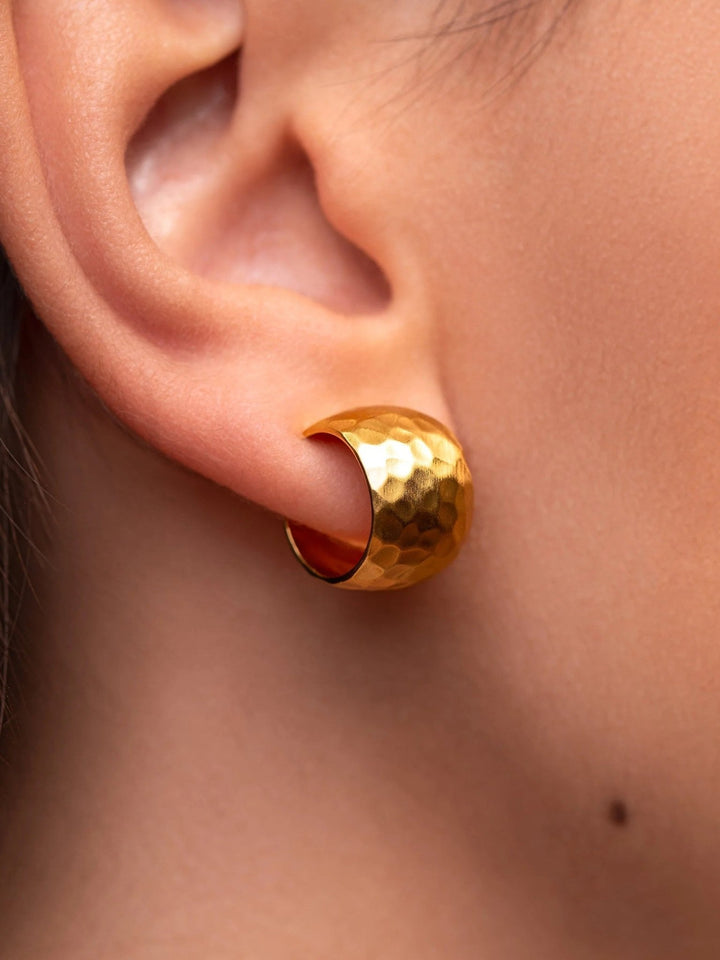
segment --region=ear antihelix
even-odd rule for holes
[[[311,425],[304,431],[307,437],[325,434],[341,439],[352,451],[366,478],[372,513],[371,533],[365,546],[328,538],[288,520],[284,525],[293,553],[309,573],[339,588],[368,591],[401,589],[436,575],[455,559],[470,528],[473,505],[472,478],[460,444],[448,428],[433,418],[408,408],[372,406],[349,410]]]

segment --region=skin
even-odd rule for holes
[[[497,26],[427,40],[456,10],[427,0],[247,0],[243,16],[234,0],[9,0],[0,13],[0,235],[40,318],[28,322],[19,372],[23,416],[43,462],[52,505],[34,532],[40,548],[22,618],[21,695],[0,746],[0,913],[4,954],[17,960],[342,957],[429,958],[713,958],[718,956],[720,657],[720,327],[720,123],[720,13],[712,2],[575,2],[538,58],[509,85],[502,78],[551,24],[560,7],[550,0]],[[353,405],[384,402],[419,408],[451,425],[463,442],[476,484],[476,524],[457,562],[436,580],[395,595],[346,595],[308,577],[290,556],[279,517],[289,516],[335,536],[362,537],[368,524],[361,477],[342,449],[301,439],[306,424]]]

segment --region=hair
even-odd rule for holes
[[[29,308],[21,287],[4,252],[0,246],[0,734],[8,714],[8,693],[11,670],[11,642],[15,633],[20,605],[27,583],[27,557],[30,544],[27,533],[30,507],[42,490],[31,444],[23,429],[18,413],[15,378],[23,316]]]

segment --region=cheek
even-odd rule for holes
[[[468,443],[477,481],[480,534],[477,622],[488,624],[482,654],[492,660],[496,637],[503,638],[502,667],[529,713],[543,756],[560,753],[561,778],[575,778],[579,758],[588,758],[593,788],[621,781],[657,811],[657,828],[669,816],[689,847],[715,829],[710,770],[717,770],[714,741],[702,731],[717,728],[720,687],[717,570],[720,528],[720,150],[720,82],[712,65],[720,61],[720,13],[712,31],[675,9],[649,12],[631,1],[612,5],[613,22],[572,24],[564,43],[548,49],[514,91],[485,114],[468,103],[433,113],[431,142],[441,145],[413,184],[413,216],[437,314],[443,321],[445,379],[461,437]],[[670,810],[669,797],[694,818],[694,839]],[[430,138],[417,127],[423,156],[433,156]]]
[[[484,462],[497,465],[499,482],[517,481],[516,496],[534,516],[562,502],[565,522],[586,530],[589,522],[626,556],[623,531],[639,529],[658,552],[684,550],[693,555],[714,536],[720,509],[720,445],[716,440],[720,398],[720,123],[713,122],[720,99],[720,82],[712,66],[720,57],[720,13],[713,32],[705,17],[678,17],[677,10],[646,11],[630,0],[594,23],[579,14],[511,92],[487,110],[456,109],[435,117],[433,138],[453,146],[436,157],[431,191],[419,185],[415,196],[426,197],[424,244],[432,291],[445,324],[446,378],[458,414]]]

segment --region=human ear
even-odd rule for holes
[[[410,259],[397,253],[371,178],[358,175],[337,143],[342,134],[342,100],[357,94],[322,84],[323,70],[352,40],[336,8],[328,28],[327,5],[309,0],[305,5],[231,0],[99,0],[13,0],[0,11],[0,124],[5,133],[0,152],[0,236],[42,321],[87,381],[122,422],[165,455],[278,514],[336,537],[353,540],[365,538],[369,522],[366,486],[353,458],[339,445],[302,439],[305,426],[347,408],[369,404],[409,406],[449,423],[434,347],[432,317]]]

